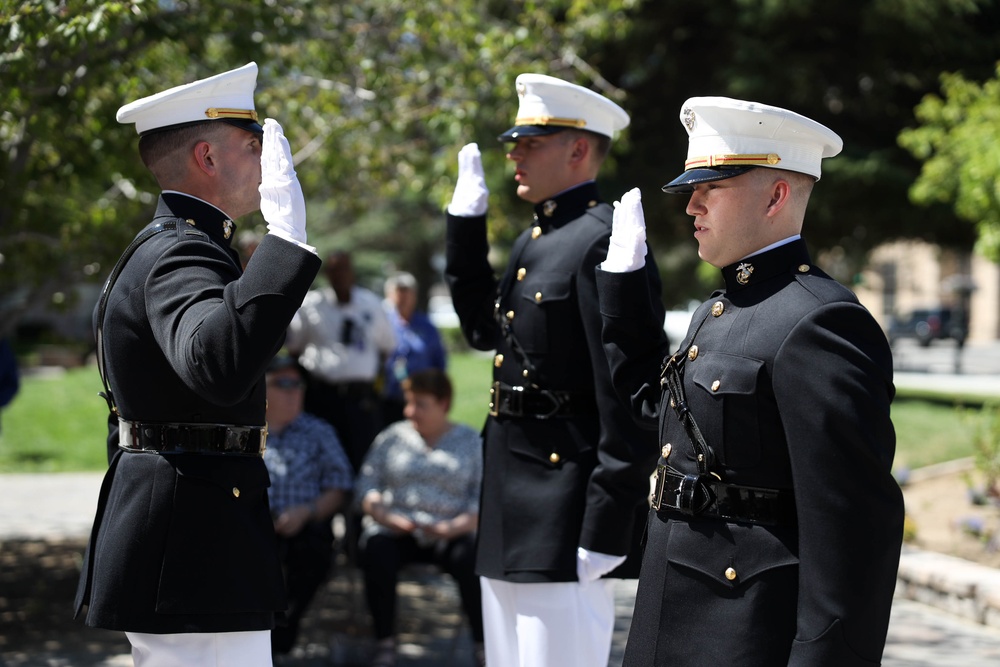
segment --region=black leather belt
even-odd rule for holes
[[[529,387],[511,386],[495,381],[490,390],[491,399],[489,413],[495,417],[500,416],[525,417],[540,419],[592,414],[596,411],[596,401],[594,395],[588,393],[538,389]]]
[[[229,425],[186,423],[151,423],[131,421],[120,419],[119,448],[129,452],[180,453],[222,454],[227,455],[262,456],[265,449],[267,426],[259,427]]]
[[[755,524],[793,526],[796,520],[794,498],[791,491],[769,489],[724,483],[713,476],[699,475],[685,475],[672,471],[662,464],[657,467],[656,484],[654,491],[652,506],[656,511],[674,511],[690,516],[714,518],[737,522],[749,522]]]

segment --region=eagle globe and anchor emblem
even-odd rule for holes
[[[747,285],[754,270],[752,264],[744,262],[738,265],[737,268],[736,279],[739,284],[743,285]]]

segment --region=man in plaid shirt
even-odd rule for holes
[[[288,592],[288,607],[285,624],[280,621],[272,633],[272,651],[277,654],[288,653],[295,644],[299,622],[315,592],[324,581],[332,561],[333,539],[331,518],[344,504],[353,483],[351,466],[334,430],[327,422],[303,411],[304,384],[303,371],[292,357],[278,356],[270,365],[266,376],[268,437],[264,460],[271,478],[269,500]]]

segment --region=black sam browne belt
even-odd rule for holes
[[[175,453],[192,453],[225,455],[262,456],[265,449],[267,426],[258,427],[216,424],[181,423],[149,423],[119,419],[119,448],[129,452]]]
[[[657,511],[675,511],[688,516],[715,518],[736,522],[746,522],[763,525],[794,526],[796,519],[794,499],[791,491],[727,484],[710,475],[686,475],[675,472],[662,464],[657,467],[656,482],[651,506]]]
[[[543,419],[591,414],[596,412],[596,400],[593,394],[589,393],[539,389],[530,387],[512,386],[495,381],[490,390],[490,401],[489,414],[495,417],[500,416],[523,417]]]

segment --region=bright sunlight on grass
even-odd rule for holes
[[[98,395],[101,384],[96,368],[91,366],[51,374],[29,375],[23,378],[21,392],[3,413],[0,429],[0,472],[24,472],[102,470],[106,467],[106,404]],[[973,455],[972,437],[979,417],[979,407],[960,409],[945,402],[921,398],[907,399],[904,394],[895,401],[892,414],[897,434],[896,468],[914,468]],[[449,370],[455,390],[451,419],[480,430],[486,416],[492,367],[490,354],[460,351],[449,356]]]

